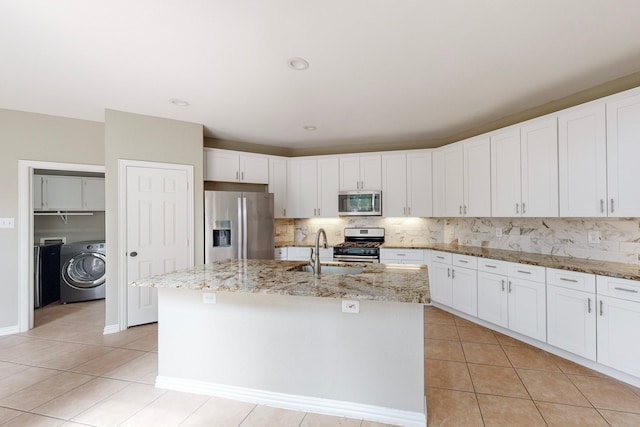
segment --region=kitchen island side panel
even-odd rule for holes
[[[217,292],[217,304],[203,304],[202,292],[159,288],[159,376],[222,385],[363,404],[414,412],[424,413],[423,304],[370,301],[360,301],[360,314],[341,313],[341,299]]]

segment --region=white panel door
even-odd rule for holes
[[[317,178],[317,161],[314,159],[291,159],[288,164],[288,172],[287,177],[288,183],[287,187],[288,199],[287,204],[290,211],[289,217],[298,218],[310,218],[316,216],[318,195],[317,190],[318,185]]]
[[[452,270],[452,304],[453,308],[473,316],[477,316],[477,270],[455,267]]]
[[[360,189],[360,160],[358,156],[348,156],[346,157],[340,157],[339,161],[340,167],[340,172],[339,191],[354,191]]]
[[[477,275],[478,285],[478,316],[479,318],[506,328],[508,327],[508,304],[507,281],[507,276],[478,271]]]
[[[274,218],[287,218],[287,159],[273,157],[269,159],[269,192],[274,194]]]
[[[616,217],[640,217],[640,169],[638,161],[640,157],[640,95],[623,98],[619,101],[607,103],[607,161],[609,208],[609,216]]]
[[[596,305],[595,294],[588,293],[551,285],[547,285],[547,343],[596,362]]]
[[[246,183],[265,184],[269,184],[269,165],[267,156],[242,154],[239,158],[240,160],[240,181]]]
[[[404,154],[387,154],[382,156],[382,201],[383,215],[386,217],[398,217],[407,216],[407,184],[408,179],[407,174],[407,156]]]
[[[559,211],[561,217],[603,217],[607,215],[607,150],[605,104],[589,104],[560,114],[558,120],[559,198]]]
[[[381,155],[360,156],[360,173],[361,189],[366,190],[380,190],[382,187],[381,160]]]
[[[338,158],[317,159],[317,179],[318,185],[317,192],[318,196],[316,216],[329,217],[338,217],[339,169],[339,162]]]
[[[431,217],[433,214],[433,209],[432,192],[433,188],[432,173],[432,156],[431,151],[408,153],[406,162],[407,166],[407,194],[408,216],[417,217]],[[383,204],[383,210],[387,208]]]
[[[126,188],[127,266],[127,283],[139,278],[171,272],[189,266],[189,216],[191,209],[189,205],[188,172],[182,170],[138,167],[128,166],[126,172]],[[157,288],[128,286],[128,301],[127,326],[133,326],[157,321]]]
[[[509,328],[514,331],[541,341],[546,341],[546,299],[545,292],[546,284],[542,283],[519,279],[510,278],[508,280],[508,310]]]
[[[523,125],[521,129],[521,190],[522,198],[521,215],[528,217],[555,217],[559,216],[558,205],[558,177],[557,118],[555,117],[535,120]]]
[[[604,296],[598,296],[598,317],[597,321],[598,357],[598,362],[611,367],[638,377],[640,376],[640,326],[640,303]]]
[[[431,299],[444,305],[448,306],[452,306],[452,304],[451,265],[433,262],[430,271],[430,280]]]
[[[463,156],[464,186],[463,215],[471,217],[491,217],[491,166],[490,143],[489,137],[479,137],[468,140],[463,143]]]
[[[231,151],[207,148],[204,150],[205,156],[205,181],[234,182],[238,182],[240,179],[239,162],[239,153]]]
[[[521,201],[520,131],[519,127],[513,127],[491,136],[491,189],[492,217],[514,217],[522,215],[520,207]]]
[[[463,155],[462,144],[455,143],[434,151],[434,216],[458,217],[463,215]]]

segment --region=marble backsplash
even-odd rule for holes
[[[590,218],[403,218],[382,218],[358,217],[356,218],[325,218],[276,220],[276,243],[299,242],[312,242],[318,229],[324,227],[330,244],[335,244],[343,241],[343,228],[348,227],[385,227],[387,244],[418,245],[433,243],[456,243],[462,245],[485,247],[518,251],[633,264],[640,264],[640,218],[608,218],[604,219]],[[600,233],[600,243],[589,243],[587,233],[592,230]],[[496,236],[498,228],[502,233],[501,237]]]

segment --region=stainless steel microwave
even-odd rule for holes
[[[381,191],[341,191],[338,196],[338,208],[340,216],[378,216],[382,215],[381,202]]]

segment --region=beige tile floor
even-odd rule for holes
[[[36,328],[24,334],[0,337],[0,426],[221,426],[380,427],[384,425],[371,422],[277,409],[219,398],[155,389],[153,385],[157,369],[157,325],[139,326],[117,334],[102,336],[104,304],[102,300],[68,305],[53,304],[36,311]],[[425,307],[425,379],[429,426],[640,426],[640,390],[617,381],[432,307]]]

